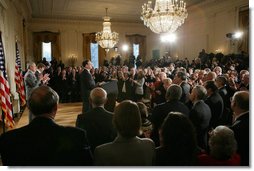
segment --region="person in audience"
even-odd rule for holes
[[[165,72],[161,72],[159,73],[159,77],[158,79],[154,85],[155,86],[154,89],[154,98],[153,102],[155,103],[154,107],[155,106],[159,104],[164,103],[166,101],[165,97],[166,91],[164,87],[163,86],[163,80],[167,78],[167,76]]]
[[[147,106],[142,102],[137,102],[138,107],[140,112],[142,124],[141,125],[141,132],[142,132],[140,136],[140,137],[151,138],[151,135],[153,128],[152,124],[148,118],[148,113]]]
[[[158,166],[192,166],[197,164],[197,156],[199,151],[198,149],[195,132],[195,128],[187,116],[179,112],[170,112],[165,119],[160,129],[160,139],[161,143],[160,147],[156,147],[156,157],[155,164]]]
[[[139,70],[137,76],[137,80],[132,80],[135,85],[135,101],[139,102],[140,101],[142,100],[144,94],[144,90],[143,88],[145,81],[144,75],[142,70]]]
[[[94,159],[95,165],[104,166],[149,166],[153,165],[153,163],[155,156],[155,147],[153,141],[149,139],[145,138],[139,138],[140,131],[141,125],[141,118],[138,107],[136,103],[129,100],[125,100],[118,105],[115,109],[113,117],[113,123],[117,130],[118,134],[115,140],[112,142],[98,146],[95,150],[94,155]]]
[[[193,88],[191,93],[190,96],[190,100],[192,101],[193,105],[192,109],[191,109],[189,117],[195,128],[197,134],[197,138],[198,146],[203,149],[206,150],[207,148],[207,136],[209,128],[209,124],[212,116],[210,107],[205,103],[203,99],[205,98],[207,92],[205,88],[203,86],[199,85]]]
[[[230,127],[234,132],[238,147],[237,146],[237,151],[241,158],[241,165],[244,166],[249,166],[249,149],[250,151],[249,142],[249,135],[250,137],[249,130],[249,92],[247,91],[239,91],[234,94],[234,95],[231,101],[231,107],[234,113],[234,118],[232,126]]]
[[[190,88],[191,88],[189,84],[187,82],[187,76],[185,72],[180,71],[178,72],[177,72],[173,81],[174,85],[175,84],[181,85],[180,86],[182,89],[182,95],[180,101],[184,103],[185,104],[187,104],[189,101]]]
[[[239,154],[236,153],[237,147],[237,143],[234,136],[234,132],[229,128],[225,126],[217,126],[216,128],[209,133],[209,141],[208,143],[210,151],[209,154],[205,153],[199,155],[198,157],[199,161],[199,165],[204,166],[239,166],[240,164],[240,158]]]
[[[180,112],[187,116],[188,118],[190,112],[187,106],[181,102],[180,101],[181,96],[182,94],[182,90],[180,86],[176,84],[172,84],[167,90],[166,95],[167,102],[166,102],[155,107],[152,112],[151,121],[153,125],[153,131],[152,138],[157,146],[159,146],[159,136],[158,131],[165,118],[168,114],[170,112]]]
[[[95,147],[99,145],[113,141],[116,136],[116,132],[114,127],[112,123],[113,113],[110,112],[104,109],[104,105],[106,104],[107,98],[107,94],[105,90],[99,87],[97,87],[92,90],[90,94],[90,100],[92,105],[92,109],[89,111],[83,114],[79,114],[77,117],[76,123],[76,127],[82,128],[82,129],[86,130],[89,143],[91,147],[91,151],[94,152]]]
[[[78,166],[85,165],[92,165],[92,158],[85,131],[77,128],[60,126],[53,121],[57,112],[59,97],[55,91],[49,87],[45,86],[41,86],[34,89],[29,96],[27,103],[28,103],[28,108],[35,117],[29,124],[23,127],[11,130],[1,135],[0,140],[0,152],[3,165],[8,166],[51,166],[74,165]]]
[[[59,93],[60,97],[60,101],[61,103],[65,103],[69,102],[70,98],[71,88],[70,81],[66,74],[66,69],[62,69],[61,73],[61,77],[59,82],[61,86],[60,92]]]
[[[215,84],[218,89],[218,92],[222,98],[223,99],[224,107],[223,113],[220,120],[220,125],[231,125],[232,123],[232,111],[230,107],[230,99],[231,97],[226,87],[227,83],[226,77],[222,75],[223,76],[218,76],[215,81]]]
[[[212,72],[209,72],[207,73],[205,81],[211,81],[209,80],[214,81],[215,81],[216,77],[217,77],[216,73],[211,71]]]
[[[42,78],[40,85],[45,84],[43,85],[47,85],[49,80],[50,80],[49,75],[50,74],[44,74],[44,71],[46,67],[43,63],[39,63],[38,65],[37,63],[37,68],[35,73],[37,80],[41,80],[40,79],[41,76]]]
[[[26,94],[26,99],[28,102],[28,99],[33,89],[39,86],[41,83],[43,77],[42,76],[38,77],[39,78],[38,80],[36,76],[35,73],[37,69],[37,67],[35,63],[33,62],[29,62],[27,68],[28,66],[28,69],[24,77],[25,90]],[[33,117],[32,113],[29,112],[28,116],[29,122],[31,122]]]
[[[206,104],[210,107],[212,116],[210,122],[210,128],[214,128],[220,124],[220,121],[223,114],[224,107],[224,103],[222,98],[218,92],[218,89],[216,85],[215,86],[215,81],[206,81],[204,85],[206,89],[208,98],[205,101]]]
[[[80,80],[81,96],[83,103],[82,113],[84,113],[90,110],[90,105],[89,100],[90,92],[95,86],[95,82],[93,77],[90,72],[90,71],[92,68],[93,67],[91,61],[89,60],[84,60],[82,64],[84,68],[84,69],[80,75]]]

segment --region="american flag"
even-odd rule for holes
[[[13,128],[15,123],[14,122],[12,112],[12,106],[10,98],[10,90],[5,67],[5,61],[4,50],[3,45],[1,31],[0,33],[0,93],[1,101],[0,99],[3,115],[4,113],[4,121],[7,126]]]
[[[21,106],[24,106],[26,104],[25,91],[23,77],[21,67],[21,63],[20,59],[18,45],[16,41],[16,56],[15,73],[15,80],[17,91],[19,94]]]

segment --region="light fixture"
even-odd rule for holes
[[[127,44],[125,44],[122,46],[122,50],[126,52],[126,50],[127,52],[129,48]]]
[[[107,12],[108,8],[106,8],[106,16],[102,18],[104,19],[103,26],[103,31],[99,32],[96,33],[96,35],[95,39],[101,47],[105,49],[107,53],[109,50],[109,49],[113,48],[118,41],[119,40],[118,35],[119,34],[115,32],[111,32],[111,26],[110,17],[107,16]]]
[[[166,35],[161,35],[160,39],[161,39],[162,42],[171,42],[169,43],[174,42],[175,42],[177,37],[176,36],[175,34],[164,34]]]
[[[158,33],[172,33],[176,31],[178,27],[182,25],[187,17],[188,15],[186,8],[186,3],[181,0],[155,0],[155,6],[153,10],[151,6],[153,1],[149,1],[143,5],[142,6],[141,20],[145,21],[144,22],[144,25],[150,28],[153,32]]]

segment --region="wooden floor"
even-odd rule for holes
[[[80,114],[82,111],[82,103],[62,103],[58,105],[58,110],[55,119],[56,123],[60,125],[67,126],[75,126],[76,119],[78,114]],[[15,124],[15,128],[13,129],[19,128],[28,124],[28,109],[26,108],[21,117]]]

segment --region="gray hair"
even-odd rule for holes
[[[90,92],[90,98],[93,105],[97,106],[101,106],[105,104],[107,100],[107,92],[103,89],[99,87],[95,88]]]
[[[202,100],[206,97],[207,93],[207,91],[204,86],[200,85],[198,85],[194,87],[192,91],[194,90],[196,92],[197,98],[198,100]]]
[[[179,85],[175,84],[172,84],[167,90],[166,95],[166,99],[169,101],[176,100],[180,100],[180,99],[182,95],[182,89]]]
[[[224,160],[230,159],[232,155],[236,152],[237,148],[237,143],[234,136],[234,132],[229,128],[225,126],[217,126],[210,134],[209,144],[211,156],[215,158],[215,159]]]
[[[31,62],[27,63],[27,69],[31,69],[30,68],[33,64],[36,65],[35,62]]]

